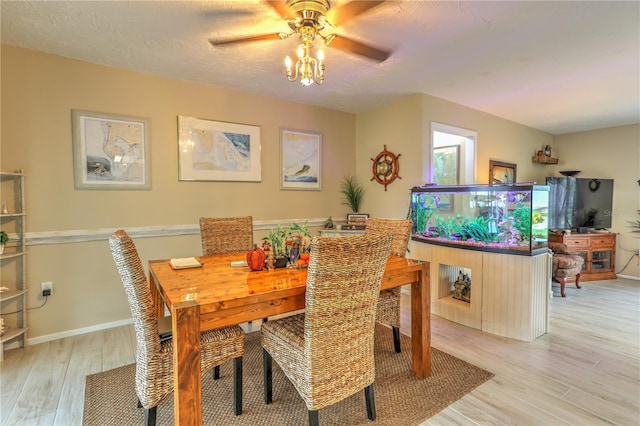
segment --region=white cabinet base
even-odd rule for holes
[[[431,313],[454,322],[500,336],[525,341],[531,341],[548,332],[549,285],[551,273],[551,258],[547,253],[534,256],[523,256],[493,253],[433,245],[410,241],[408,257],[430,261],[431,299]],[[461,271],[471,277],[471,293],[470,302],[452,298],[452,285]]]

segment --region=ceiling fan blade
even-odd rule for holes
[[[384,51],[342,36],[336,35],[327,36],[327,46],[333,47],[347,52],[356,54],[381,62],[385,61],[391,54],[391,52]]]
[[[280,33],[274,33],[270,34],[266,34],[228,39],[217,40],[211,39],[208,41],[214,46],[216,46],[228,44],[249,42],[271,40],[280,40],[283,38]]]
[[[273,1],[266,0],[268,1],[264,1],[271,6],[280,16],[286,19],[288,19],[292,17],[292,13],[288,5],[285,1],[281,0],[271,0]]]
[[[329,10],[327,18],[332,25],[339,26],[351,19],[385,2],[385,0],[380,1],[352,1],[334,9]]]

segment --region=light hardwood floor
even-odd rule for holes
[[[436,317],[432,317],[432,342],[433,346],[495,373],[495,377],[426,421],[424,425],[598,425],[603,424],[640,425],[640,282],[618,278],[611,281],[585,282],[580,291],[572,284],[567,285],[567,298],[553,297],[550,311],[550,332],[530,343],[501,338],[459,325]],[[0,425],[81,425],[85,375],[107,370],[134,362],[135,337],[132,326],[125,326],[8,351],[1,365],[1,402]],[[407,296],[403,301],[403,332],[408,331],[409,305]]]

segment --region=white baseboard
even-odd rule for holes
[[[70,330],[62,332],[45,335],[27,339],[27,345],[33,345],[60,339],[84,334],[96,331],[132,324],[134,320],[130,319],[123,320],[99,324],[93,326]]]
[[[633,276],[617,274],[617,277],[620,278],[624,278],[633,280],[637,280],[640,281],[640,277],[638,276]]]

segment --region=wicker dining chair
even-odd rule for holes
[[[112,256],[125,289],[132,314],[137,343],[136,356],[136,375],[135,384],[139,407],[145,407],[145,425],[154,425],[156,420],[157,404],[172,392],[174,384],[174,370],[172,340],[165,335],[161,342],[158,320],[155,313],[151,293],[139,255],[133,241],[124,230],[118,230],[109,239]],[[242,413],[242,359],[244,352],[245,334],[239,326],[233,326],[202,332],[201,337],[201,366],[203,373],[232,359],[234,360],[233,376],[234,386],[234,412],[237,416]],[[160,328],[166,328],[167,320],[165,316],[160,322]],[[218,369],[214,378],[220,374]]]
[[[375,218],[368,218],[366,226],[365,234],[373,234],[390,233],[393,237],[391,255],[400,256],[405,257],[413,223],[411,220],[406,220]],[[396,287],[391,289],[381,291],[377,306],[376,322],[392,327],[394,342],[394,348],[396,353],[401,353],[400,333],[399,329],[400,325],[400,287]]]
[[[226,217],[216,218],[200,217],[200,225],[203,255],[209,255],[239,252],[245,252],[253,247],[253,221],[251,216],[245,216],[241,217]]]
[[[252,216],[242,216],[240,217],[223,217],[217,218],[201,217],[199,221],[200,225],[203,255],[209,255],[240,252],[245,252],[253,247],[253,223]],[[263,318],[263,322],[267,322],[267,318]],[[247,322],[252,325],[252,320]]]
[[[375,377],[374,350],[375,311],[384,272],[391,245],[391,235],[346,237],[316,237],[312,240],[307,280],[305,313],[270,321],[262,325],[261,338],[263,349],[264,399],[267,404],[272,403],[272,360],[276,361],[306,403],[310,425],[318,425],[318,410],[336,403],[364,389],[368,419],[376,420],[373,386]]]

